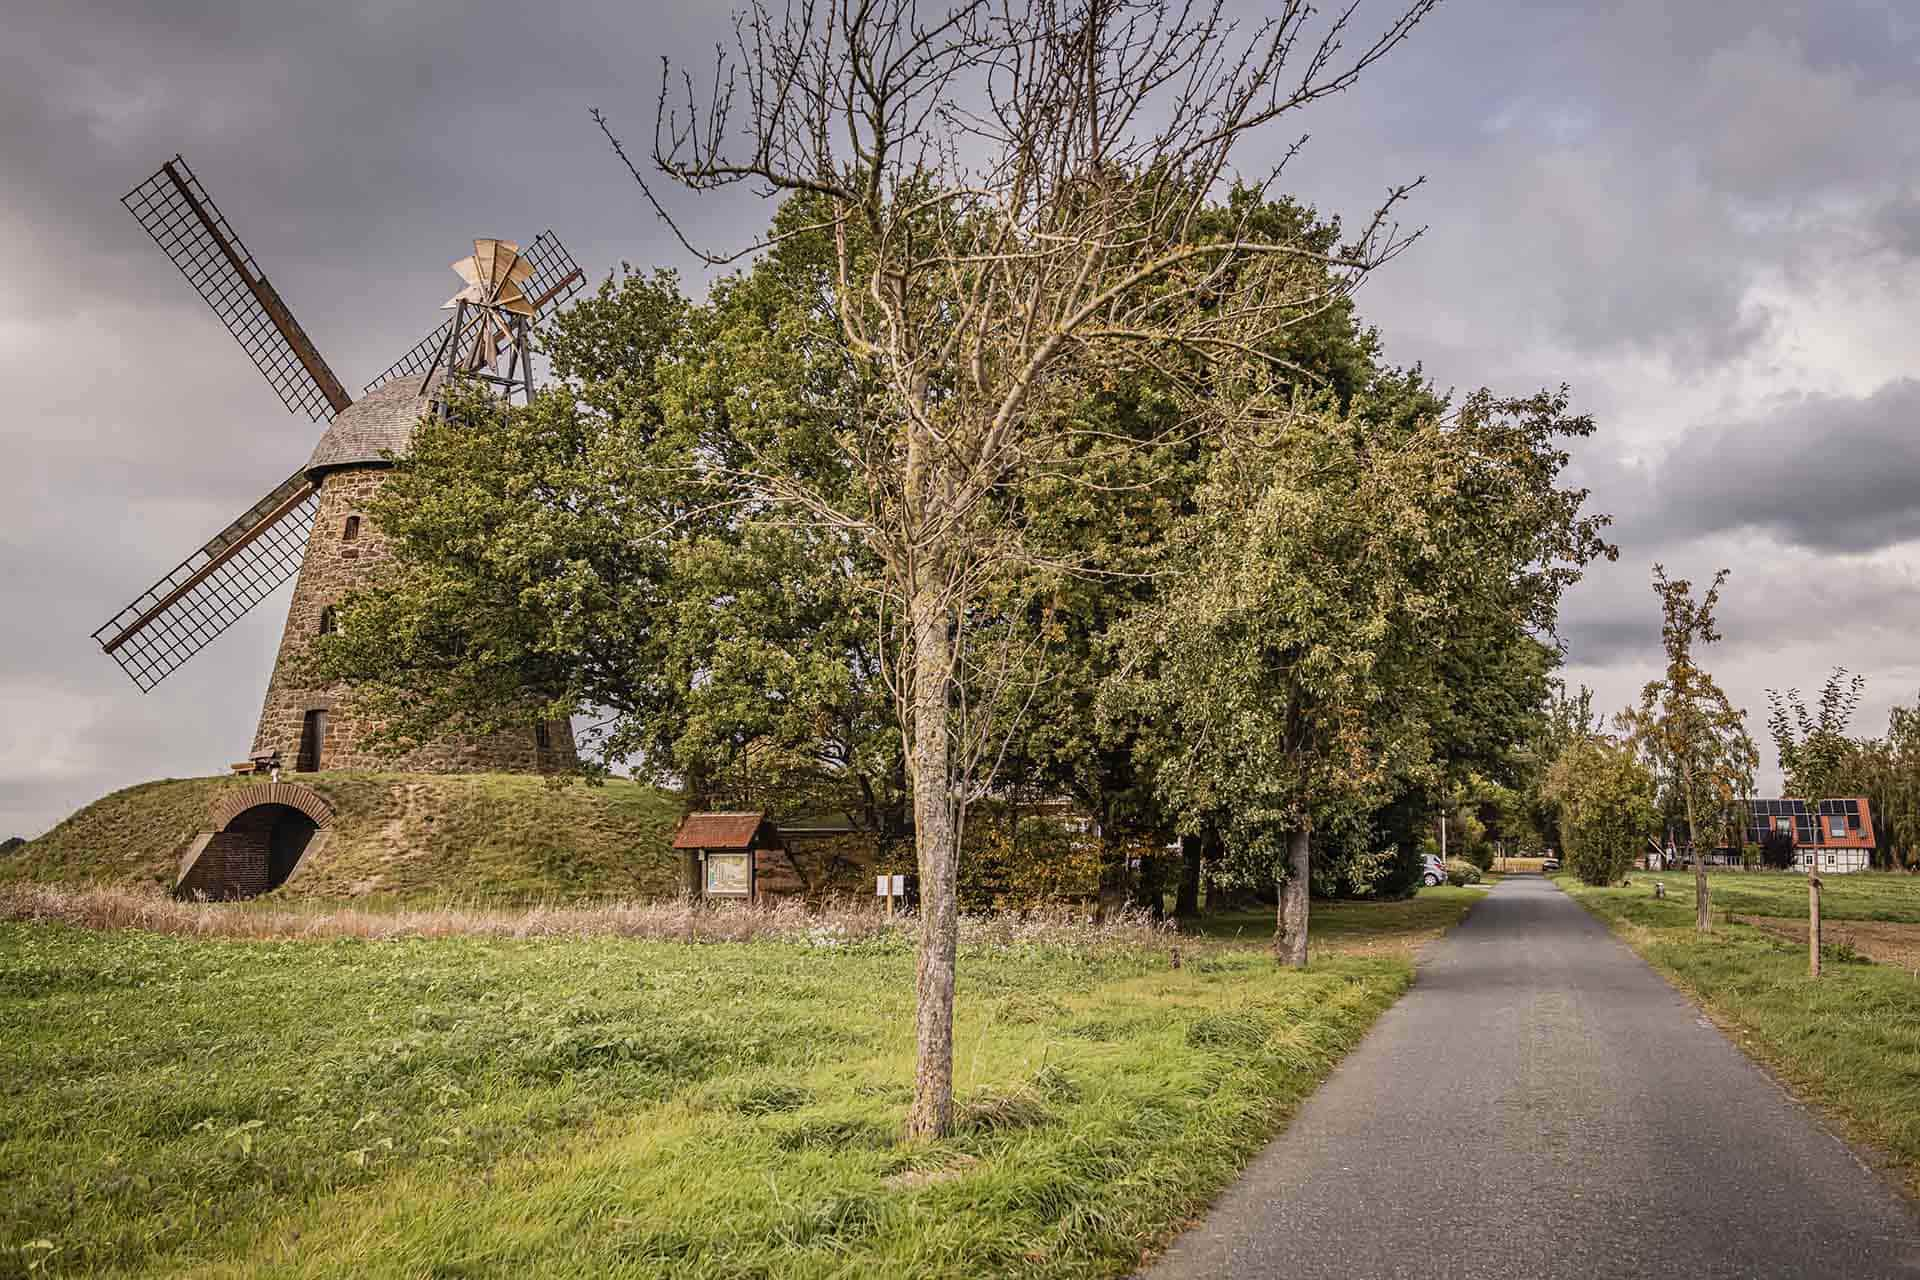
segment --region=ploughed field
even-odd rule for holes
[[[1890,872],[1822,876],[1823,975],[1809,978],[1806,935],[1807,887],[1804,877],[1790,873],[1710,873],[1714,934],[1706,939],[1695,934],[1692,874],[1685,870],[1659,873],[1633,872],[1627,886],[1596,889],[1562,876],[1560,885],[1609,923],[1636,951],[1701,1004],[1743,1049],[1773,1070],[1796,1094],[1818,1103],[1849,1137],[1878,1154],[1912,1194],[1920,1196],[1920,878]],[[1667,898],[1651,897],[1653,880],[1665,880]]]
[[[608,937],[331,937],[317,916],[296,941],[91,929],[49,919],[0,926],[0,1274],[575,1275],[1122,1275],[1205,1203],[1411,980],[1413,945],[1465,911],[1477,893],[1441,888],[1407,903],[1340,908],[1307,973],[1281,972],[1258,946],[1187,938],[1176,970],[1169,938],[1147,930],[969,924],[963,946],[956,1053],[959,1132],[941,1143],[899,1144],[912,1071],[912,950],[907,930],[823,918],[763,940],[691,943]]]

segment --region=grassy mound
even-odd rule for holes
[[[539,777],[500,774],[454,775],[325,773],[297,776],[336,808],[331,837],[274,897],[307,898],[373,897],[402,901],[456,898],[498,899],[667,894],[680,887],[668,841],[682,806],[678,796],[619,779],[594,788],[575,781],[558,787]],[[153,782],[123,790],[93,803],[0,863],[0,880],[172,885],[179,859],[224,789],[254,784],[255,779],[199,778]]]

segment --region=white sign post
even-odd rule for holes
[[[885,898],[888,918],[892,918],[894,914],[894,898],[905,896],[905,874],[890,875],[876,875],[876,895]]]

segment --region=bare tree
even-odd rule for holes
[[[1247,224],[1203,236],[1198,228],[1231,183],[1258,198],[1272,189],[1286,160],[1249,179],[1232,164],[1238,145],[1287,113],[1343,90],[1406,37],[1438,0],[1413,0],[1354,48],[1354,7],[1318,24],[1305,0],[1283,0],[1278,15],[1243,30],[1215,4],[1176,0],[978,0],[923,14],[915,0],[792,0],[784,10],[758,3],[737,17],[733,45],[720,50],[710,86],[664,70],[652,152],[653,177],[703,193],[743,182],[767,197],[798,197],[836,246],[832,309],[850,358],[874,390],[841,437],[859,500],[818,490],[768,455],[736,476],[758,499],[861,540],[877,554],[900,628],[891,672],[911,778],[922,906],[917,983],[917,1073],[908,1137],[938,1136],[950,1130],[957,856],[967,805],[992,780],[994,731],[983,714],[960,715],[968,638],[995,575],[1024,556],[1008,490],[1085,452],[1065,411],[1116,369],[1150,367],[1193,394],[1189,428],[1206,430],[1232,404],[1257,404],[1289,375],[1262,354],[1274,332],[1324,310],[1409,243],[1391,215],[1410,187],[1396,188],[1347,244],[1331,252],[1259,235]],[[773,240],[722,251],[699,250],[598,110],[593,118],[684,245],[714,264],[739,260]]]

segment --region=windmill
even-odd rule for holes
[[[384,543],[360,510],[410,443],[413,427],[426,413],[445,412],[436,393],[446,376],[475,377],[494,384],[502,394],[530,394],[529,332],[580,289],[585,276],[550,230],[524,250],[509,240],[476,240],[473,256],[453,265],[467,285],[445,307],[455,312],[363,389],[360,400],[350,396],[183,159],[176,155],[121,201],[219,317],[289,410],[328,426],[311,459],[93,632],[94,638],[144,693],[200,652],[289,578],[299,577],[253,750],[256,758],[285,753],[304,769],[371,764],[361,745],[363,729],[334,691],[304,689],[288,662],[332,624],[334,603],[384,555]],[[428,744],[402,765],[430,769],[537,768],[569,764],[574,749],[567,725],[536,725],[527,742]]]

